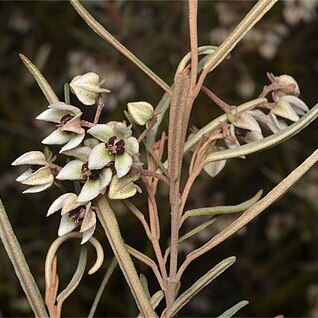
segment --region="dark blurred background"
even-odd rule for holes
[[[107,96],[103,120],[124,119],[123,112],[128,101],[146,100],[156,106],[163,92],[136,67],[97,36],[81,19],[68,2],[26,1],[21,2],[7,1],[0,4],[0,194],[32,271],[42,290],[44,285],[43,269],[46,252],[57,235],[59,216],[45,217],[49,205],[61,192],[57,187],[35,195],[22,195],[23,188],[14,181],[20,171],[10,166],[11,162],[24,152],[43,149],[40,141],[52,129],[51,125],[36,121],[35,117],[47,107],[47,101],[18,57],[19,52],[24,53],[40,68],[59,96],[63,99],[63,85],[76,75],[95,70],[105,81],[105,86],[113,92]],[[183,290],[226,256],[237,255],[237,261],[230,269],[199,294],[181,311],[180,316],[217,316],[240,300],[247,299],[251,303],[238,314],[245,317],[285,315],[318,317],[318,172],[315,166],[290,192],[238,234],[192,264],[184,276]],[[304,0],[300,1],[288,0],[279,2],[233,51],[231,59],[224,62],[207,78],[206,85],[230,104],[236,105],[256,97],[267,82],[266,72],[292,75],[298,82],[302,91],[301,98],[311,107],[317,102],[318,56],[318,21],[316,15],[318,1]],[[178,62],[189,50],[187,19],[186,1],[105,1],[101,2],[85,2],[85,6],[114,35],[167,82],[171,84]],[[262,188],[266,193],[279,181],[316,149],[318,139],[317,124],[313,123],[307,129],[283,144],[268,151],[252,155],[245,160],[231,160],[223,171],[214,179],[203,173],[195,184],[188,203],[190,208],[226,204],[236,204],[249,198]],[[253,5],[254,1],[200,1],[199,14],[199,45],[218,45]],[[2,245],[0,245],[0,316],[33,316]],[[117,269],[105,292],[95,315],[104,317],[136,315],[136,308],[122,274]],[[106,262],[101,270],[91,277],[85,276],[79,287],[63,307],[63,316],[87,316],[99,284],[112,256],[109,246],[105,243]],[[121,204],[115,205],[123,235],[127,242],[150,256],[152,252],[140,226]],[[58,257],[61,282],[67,283],[75,268],[78,255],[78,243],[68,243]],[[199,128],[221,113],[205,96],[200,96],[195,105],[191,123]],[[232,221],[232,217],[223,217],[214,225],[194,239],[182,245],[183,254],[202,244]],[[158,194],[162,227],[162,246],[166,246],[169,233],[169,213],[165,187],[161,187]],[[138,270],[148,276],[151,291],[155,292],[158,287],[149,269],[137,264]],[[140,209],[147,210],[141,194],[135,200]],[[97,238],[106,242],[103,230],[99,227],[96,233]],[[77,99],[72,95],[72,104],[77,105]],[[196,225],[189,223],[187,230]],[[86,116],[93,116],[89,109]]]

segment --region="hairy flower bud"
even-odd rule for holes
[[[106,93],[111,92],[107,89],[100,87],[100,82],[99,75],[92,72],[91,72],[76,76],[71,82],[70,85],[71,90],[84,105],[90,106],[95,104],[98,94],[102,93]]]
[[[142,101],[138,102],[131,102],[127,104],[128,110],[129,113],[134,121],[139,125],[145,125],[153,116],[153,107],[150,103]]]

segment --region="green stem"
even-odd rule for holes
[[[95,298],[88,316],[88,318],[93,318],[99,302],[105,288],[109,280],[112,275],[118,264],[118,263],[115,257],[114,257],[106,272],[104,277],[98,290]]]
[[[155,313],[145,292],[141,284],[137,273],[135,267],[127,250],[124,242],[122,238],[115,214],[104,196],[101,195],[96,199],[97,203],[98,209],[97,213],[100,221],[105,231],[107,237],[115,255],[121,269],[130,288],[134,298],[140,311],[142,315],[146,318],[156,317],[156,313]]]
[[[30,305],[36,317],[48,317],[41,294],[36,283],[24,256],[20,245],[14,233],[9,220],[6,212],[1,200],[0,201],[0,236],[3,243],[6,251],[14,268],[15,272],[26,295]]]

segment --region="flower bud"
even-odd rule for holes
[[[145,125],[153,116],[153,107],[150,103],[142,101],[140,102],[131,102],[127,104],[128,110],[129,113],[134,121],[139,125]]]
[[[280,89],[279,92],[280,93],[296,96],[299,96],[300,94],[300,90],[298,84],[295,79],[291,76],[287,75],[279,75],[281,76],[277,76],[276,79],[277,84],[286,86],[286,89]],[[294,88],[292,89],[289,88],[289,85],[292,85],[290,84],[294,85]]]
[[[71,81],[70,86],[71,90],[84,105],[90,106],[95,104],[98,94],[103,93],[107,93],[111,91],[100,87],[99,75],[92,72],[90,72],[85,74],[77,76]]]
[[[126,199],[133,196],[138,192],[142,192],[139,186],[134,183],[135,180],[136,182],[136,177],[131,178],[131,177],[126,176],[121,178],[117,178],[117,176],[113,176],[111,183],[110,183],[108,195],[110,199],[121,200]]]

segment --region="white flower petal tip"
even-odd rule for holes
[[[206,173],[212,177],[214,177],[220,173],[225,166],[226,162],[226,160],[220,160],[222,161],[213,162],[206,164],[203,168]],[[223,150],[226,148],[214,146],[212,147],[210,147],[206,154],[207,155],[214,152]]]
[[[78,226],[79,226],[79,223],[75,221],[71,218],[70,218],[68,214],[66,214],[62,216],[61,219],[58,231],[58,236],[60,236],[60,237],[72,231]]]
[[[123,154],[115,157],[115,168],[117,175],[118,178],[121,178],[125,176],[129,171],[131,167],[133,161],[131,156],[127,153],[125,153]]]
[[[117,178],[115,175],[110,183],[108,195],[110,199],[120,200],[129,198],[130,197],[134,196],[137,192],[141,191],[140,187],[135,184],[134,185],[135,178],[125,177],[121,178]]]
[[[93,148],[90,154],[88,161],[88,168],[92,170],[98,170],[103,168],[109,163],[114,160],[114,156],[109,154],[104,143],[100,143],[100,144]]]
[[[83,140],[85,136],[85,132],[81,134],[70,133],[71,137],[72,136],[70,140],[63,146],[59,152],[60,153],[62,153],[66,151],[71,150],[75,148],[80,145]]]
[[[64,203],[68,198],[76,196],[77,198],[76,194],[72,193],[65,193],[56,199],[51,205],[48,210],[47,215],[48,216],[49,216],[58,211],[62,209]]]
[[[83,236],[81,241],[81,245],[85,244],[93,235],[95,231],[96,227],[97,226],[95,226],[91,228],[84,232],[83,231]]]
[[[100,82],[99,75],[95,73],[90,72],[85,74],[77,76],[71,81],[70,86],[71,90],[84,105],[90,106],[95,104],[98,94],[103,93],[107,93],[111,91],[100,87]]]
[[[27,189],[22,192],[24,194],[28,194],[41,192],[47,189],[52,186],[53,183],[48,183],[46,184],[40,185],[31,187]]]
[[[31,172],[28,177],[23,178],[20,182],[25,185],[34,186],[42,185],[50,183],[52,184],[54,181],[54,177],[51,171],[50,167],[46,166],[44,167],[42,167],[33,172],[31,170]],[[21,175],[19,179],[21,180]]]
[[[15,160],[12,164],[13,166],[22,165],[47,165],[48,163],[44,154],[45,153],[43,153],[39,151],[31,151],[22,155]]]
[[[99,179],[94,180],[88,179],[85,183],[77,199],[77,202],[85,202],[90,201],[97,197],[100,193],[100,183]]]
[[[277,106],[270,111],[274,114],[292,121],[295,122],[299,120],[299,117],[292,107],[287,101],[282,98],[280,98],[277,103]]]
[[[63,180],[82,180],[84,177],[82,170],[85,163],[82,161],[78,159],[75,159],[66,164],[60,171],[56,177],[56,179]]]
[[[251,114],[247,112],[240,114],[240,116],[234,121],[234,125],[237,127],[244,129],[246,129],[252,131],[256,131],[260,133],[261,133],[261,129],[255,118],[253,118]]]
[[[153,111],[154,111],[153,107],[150,103],[142,101],[138,102],[131,102],[127,104],[128,112],[132,118],[137,124],[142,126],[146,124],[153,116]]]

